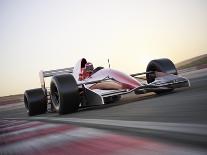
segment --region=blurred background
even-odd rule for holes
[[[40,87],[38,74],[39,70],[46,70],[71,67],[81,58],[84,57],[89,61],[94,63],[94,66],[108,66],[107,59],[109,58],[113,68],[129,73],[141,72],[145,70],[147,63],[152,59],[167,57],[171,59],[175,64],[186,59],[207,53],[207,0],[103,0],[36,0],[0,0],[0,72],[1,76],[0,85],[0,96],[15,94],[22,94],[25,89]]]

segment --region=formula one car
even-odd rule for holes
[[[116,101],[120,99],[122,95],[134,92],[136,94],[141,94],[145,93],[152,92],[159,94],[172,91],[177,88],[186,87],[190,87],[190,83],[188,79],[177,75],[177,70],[175,66],[171,60],[164,58],[150,61],[147,67],[146,72],[129,75],[114,69],[108,68],[98,67],[94,69],[93,64],[89,62],[84,58],[83,58],[78,61],[74,67],[54,70],[46,71],[40,71],[41,88],[26,90],[24,94],[24,102],[29,116],[32,116],[45,113],[48,111],[54,111],[60,114],[64,114],[76,112],[79,108],[110,103]],[[45,77],[51,77],[50,87],[46,87]],[[145,81],[138,79],[142,75],[146,75]]]

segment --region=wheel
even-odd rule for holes
[[[72,75],[70,74],[64,74],[62,75],[54,76],[51,81],[50,87],[52,104],[53,104],[55,109],[59,114],[63,114],[72,113],[77,111],[80,103],[80,99],[79,90],[76,81]]]
[[[32,116],[45,113],[47,110],[47,98],[43,90],[41,89],[43,88],[38,88],[36,89],[26,90],[24,94],[24,99],[25,107],[27,110],[28,115],[31,116]]]
[[[147,67],[146,72],[155,71],[160,72],[171,74],[177,75],[177,70],[174,64],[170,59],[164,58],[162,59],[158,59],[150,61]],[[154,81],[156,77],[156,75],[154,72],[152,73],[146,74],[146,78],[148,83],[150,83]],[[155,91],[156,94],[159,94],[168,93],[174,90],[173,88],[168,88],[170,89],[160,90]]]
[[[164,58],[162,59],[158,59],[150,61],[147,67],[146,72],[155,71],[166,73],[177,75],[177,70],[174,64],[170,59]],[[147,75],[146,73],[146,78],[148,83],[150,83],[154,81],[156,77],[155,73],[148,73]]]

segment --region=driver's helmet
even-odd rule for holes
[[[85,64],[85,68],[84,68],[86,72],[91,73],[93,72],[94,68],[92,63],[88,62]]]

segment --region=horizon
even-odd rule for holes
[[[165,57],[171,59],[175,64],[200,55],[207,54],[207,0],[173,0],[175,1],[167,0],[120,0],[108,0],[104,1],[92,0],[79,0],[75,1],[69,0],[39,0],[35,1],[31,0],[22,0],[18,1],[12,0],[1,0],[0,3],[0,49],[1,53],[0,62],[1,67],[0,96],[7,96],[17,94],[23,94],[25,90],[40,87],[38,72],[41,70],[49,70],[61,68],[72,67],[78,59],[84,57],[95,66],[108,66],[107,60],[109,57],[112,68],[131,74],[132,73],[145,71],[146,65],[150,60]]]
[[[176,65],[180,63],[182,63],[191,59],[202,56],[207,55],[207,54],[203,54],[201,55],[196,56],[186,59],[187,60],[183,60],[175,64]],[[14,96],[23,95],[24,92],[23,91],[21,95],[21,93],[17,94],[12,94],[4,96],[0,96],[1,97],[5,97]]]

